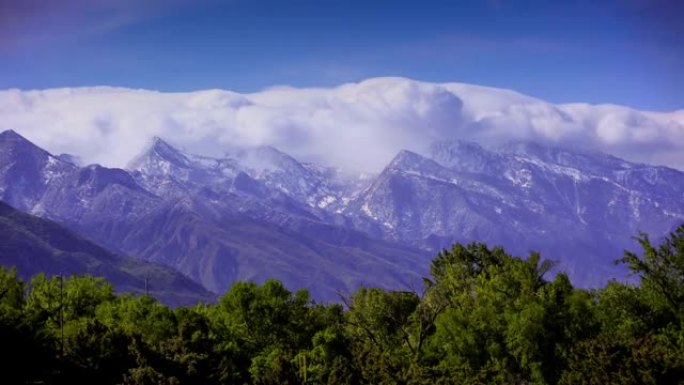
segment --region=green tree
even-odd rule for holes
[[[41,320],[25,310],[25,286],[23,281],[18,277],[15,269],[8,270],[0,266],[0,361],[2,365],[2,377],[4,382],[11,383],[27,383],[43,381],[49,378],[57,367],[55,345],[53,339],[42,329]]]
[[[597,304],[595,308],[595,315],[601,330],[591,338],[577,341],[577,346],[570,351],[568,369],[562,374],[561,383],[630,384],[671,384],[684,383],[684,334],[683,330],[684,282],[684,225],[678,228],[659,245],[653,245],[647,235],[642,233],[637,238],[642,248],[641,255],[628,251],[617,261],[626,265],[640,280],[638,285],[610,282],[602,289],[596,292]]]
[[[502,248],[489,249],[486,245],[474,243],[466,246],[457,244],[450,250],[441,252],[433,262],[431,269],[433,279],[428,297],[433,302],[446,304],[446,309],[437,317],[435,334],[430,338],[431,354],[438,362],[438,367],[443,376],[466,383],[555,383],[563,369],[563,353],[572,343],[573,334],[586,328],[571,325],[576,322],[583,322],[577,313],[578,299],[574,297],[574,289],[565,275],[559,274],[553,282],[547,282],[544,276],[553,265],[534,252],[525,260],[508,255]]]
[[[624,257],[617,261],[626,265],[635,274],[640,277],[640,288],[648,298],[648,302],[653,305],[654,311],[662,312],[663,321],[667,322],[676,320],[680,321],[684,320],[684,224],[682,224],[659,245],[653,245],[647,234],[642,233],[636,238],[642,247],[643,251],[641,255],[626,251]]]

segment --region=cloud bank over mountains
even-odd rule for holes
[[[631,160],[684,169],[684,110],[669,112],[646,112],[615,105],[553,104],[511,91],[457,83],[425,83],[402,78],[375,78],[332,88],[302,88],[277,87],[249,95],[220,90],[208,90],[184,93],[162,93],[154,91],[104,87],[26,91],[12,90],[0,91],[0,130],[12,129],[53,153],[77,154],[84,162],[123,167],[145,147],[153,136],[159,136],[192,152],[217,156],[233,145],[272,145],[304,160],[313,160],[344,168],[365,171],[379,171],[401,148],[423,153],[434,140],[458,138],[477,141],[485,145],[514,140],[528,140],[606,152]]]

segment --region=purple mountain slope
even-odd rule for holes
[[[438,141],[424,154],[402,150],[378,176],[349,176],[334,169],[301,162],[273,147],[232,147],[221,158],[188,154],[157,138],[123,170],[91,166],[83,167],[55,158],[14,133],[5,133],[0,138],[0,197],[23,210],[53,219],[113,249],[176,268],[215,292],[223,292],[235,279],[279,278],[292,287],[309,287],[319,299],[335,299],[337,291],[349,291],[363,284],[416,289],[435,252],[455,242],[481,241],[502,246],[517,254],[540,251],[543,257],[558,260],[560,269],[567,270],[578,284],[591,287],[623,273],[611,263],[626,248],[635,248],[632,237],[642,230],[660,238],[684,220],[684,173],[677,170],[627,162],[608,155],[523,143],[511,143],[491,149],[465,141]]]
[[[223,292],[237,279],[263,280],[277,277],[293,288],[306,287],[311,289],[317,299],[336,300],[338,292],[348,292],[363,284],[375,283],[387,287],[415,288],[426,270],[429,253],[373,238],[357,230],[338,226],[326,220],[330,215],[320,209],[299,202],[285,192],[284,182],[274,182],[283,172],[234,161],[230,159],[212,159],[186,155],[158,139],[134,162],[136,170],[111,169],[93,165],[80,168],[54,157],[15,134],[7,134],[15,142],[21,142],[25,151],[9,153],[3,165],[9,165],[39,156],[48,160],[31,163],[21,178],[26,184],[4,184],[1,199],[23,202],[23,210],[57,221],[95,241],[117,251],[176,268],[215,292]],[[56,163],[65,170],[46,183],[44,164]],[[291,164],[295,170],[313,178],[318,176],[301,165]],[[15,174],[0,175],[5,180]],[[306,188],[306,182],[297,184]]]
[[[560,261],[560,269],[568,271],[576,280],[585,285],[595,285],[621,272],[610,263],[621,255],[623,249],[636,247],[631,238],[641,230],[656,236],[663,236],[684,220],[684,173],[672,169],[630,163],[607,155],[575,152],[525,143],[507,145],[495,151],[485,149],[474,143],[453,141],[436,143],[432,146],[429,158],[404,150],[390,163],[369,188],[350,204],[344,213],[356,219],[357,225],[385,238],[433,250],[445,247],[455,240],[466,242],[475,240],[504,245],[514,253],[525,254],[531,250],[541,251],[543,256]]]

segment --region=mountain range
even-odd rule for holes
[[[56,221],[111,250],[173,267],[216,293],[224,291],[237,279],[262,281],[269,278],[278,278],[291,287],[307,287],[321,299],[336,299],[339,292],[346,292],[371,281],[385,287],[411,287],[417,284],[425,268],[423,254],[420,250],[369,237],[363,232],[333,224],[316,216],[316,211],[263,182],[248,175],[227,159],[215,162],[208,158],[186,156],[159,139],[155,139],[149,149],[133,162],[130,170],[104,168],[96,165],[81,167],[45,152],[13,131],[0,133],[0,198],[18,209]],[[283,188],[277,181],[279,173],[291,170],[269,170],[262,168],[262,177]],[[284,156],[273,149],[256,149]]]
[[[223,292],[236,280],[280,279],[291,288],[309,288],[318,300],[334,300],[362,285],[371,284],[389,288],[419,290],[433,254],[454,242],[482,241],[524,255],[533,250],[559,262],[558,268],[568,272],[576,283],[591,287],[623,273],[611,263],[624,249],[635,247],[632,237],[642,230],[659,238],[684,220],[684,173],[671,168],[634,163],[604,154],[517,141],[485,147],[473,142],[454,140],[435,141],[423,154],[402,149],[378,174],[356,173],[299,160],[271,146],[230,146],[222,156],[194,155],[179,149],[157,137],[123,169],[78,164],[73,156],[54,156],[13,131],[0,133],[0,198],[15,208],[56,222],[113,252],[171,267],[215,293]]]

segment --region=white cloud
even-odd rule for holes
[[[527,139],[597,149],[633,160],[659,163],[684,169],[684,112],[663,113],[643,112],[612,105],[593,106],[582,104],[554,105],[510,91],[462,84],[432,84],[396,78],[378,78],[328,89],[299,89],[280,87],[253,94],[240,94],[227,91],[211,90],[188,93],[162,93],[151,91],[101,87],[34,91],[0,90],[0,130],[13,129],[52,152],[76,154],[88,162],[122,167],[142,149],[153,135],[160,136],[193,152],[217,155],[232,144],[270,144],[303,159],[322,159],[333,165],[363,170],[378,171],[402,148],[420,151],[435,139],[460,138],[484,142],[514,139]]]

